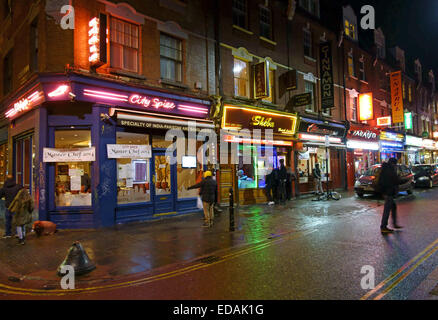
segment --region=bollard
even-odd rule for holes
[[[229,203],[229,213],[230,219],[229,217],[230,225],[230,232],[235,230],[234,221],[234,201],[233,190],[231,187],[229,190],[229,198],[230,196]]]

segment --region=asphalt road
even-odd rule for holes
[[[136,277],[119,284],[91,287],[82,292],[49,297],[52,299],[112,299],[223,300],[264,300],[321,299],[325,300],[392,299],[417,299],[415,290],[438,265],[438,188],[431,190],[417,189],[413,196],[404,195],[397,200],[399,222],[405,229],[388,235],[382,235],[379,228],[383,201],[375,198],[360,199],[354,196],[333,212],[326,208],[337,206],[335,202],[316,203],[309,200],[309,210],[300,210],[282,222],[283,226],[282,232],[274,235],[268,239],[243,246],[232,247],[220,250],[206,258],[194,260],[153,273],[149,276]],[[362,288],[363,278],[372,274],[360,272],[365,265],[374,269],[374,289]],[[273,211],[281,211],[283,207],[276,207]],[[44,295],[35,298],[45,299]]]

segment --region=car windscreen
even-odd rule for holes
[[[372,167],[374,168],[369,168],[369,169],[365,171],[364,176],[374,176],[378,174],[380,170],[380,167]]]
[[[431,170],[432,172],[432,167],[430,166],[414,166],[413,165],[412,170],[415,175],[421,175],[430,174]]]

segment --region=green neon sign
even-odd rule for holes
[[[413,125],[412,114],[410,111],[409,113],[405,113],[404,116],[405,129],[408,130],[413,129]]]

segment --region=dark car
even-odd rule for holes
[[[356,193],[359,197],[363,197],[366,194],[380,194],[377,190],[377,185],[379,177],[381,170],[381,164],[373,166],[366,171],[360,178],[356,180],[355,186],[354,188]],[[408,166],[400,164],[401,165],[397,165],[397,171],[398,175],[402,182],[399,186],[399,191],[401,192],[405,191],[409,194],[412,194],[415,184],[414,180],[414,176],[411,170]]]
[[[411,167],[414,174],[415,186],[418,187],[427,187],[431,188],[436,185],[438,184],[438,170],[436,166],[434,165],[415,165]]]

